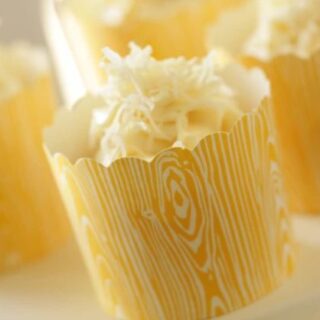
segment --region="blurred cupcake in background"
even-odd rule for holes
[[[152,45],[155,57],[160,58],[183,56],[188,57],[205,55],[204,35],[208,25],[214,21],[222,10],[238,5],[245,0],[78,0],[57,1],[57,8],[65,31],[81,70],[82,74],[90,88],[93,88],[105,78],[105,74],[97,67],[103,47],[107,46],[121,54],[128,54],[128,42],[134,41],[141,46]],[[55,41],[54,36],[49,41]]]
[[[0,46],[0,148],[1,152],[0,163],[0,271],[5,271],[36,259],[48,253],[64,243],[69,232],[65,211],[60,198],[43,149],[42,134],[42,129],[51,123],[55,105],[49,72],[45,54],[42,50],[25,43],[14,43]]]
[[[291,210],[297,212],[320,213],[320,144],[320,111],[319,107],[320,91],[320,0],[273,0],[267,1],[261,0],[259,1],[249,1],[237,9],[226,12],[209,31],[208,36],[209,49],[213,46],[220,46],[236,55],[248,66],[258,66],[262,68],[270,79],[274,104],[273,112],[275,117],[280,146],[281,164],[284,175],[288,202]]]
[[[84,98],[70,110],[59,110],[53,126],[46,131],[45,140],[50,151],[48,155],[71,220],[73,228],[100,300],[108,315],[124,319],[140,320],[145,319],[203,319],[221,315],[250,304],[277,288],[293,272],[294,254],[290,219],[282,195],[282,185],[269,101],[269,83],[259,69],[247,70],[214,51],[202,58],[187,59],[182,57],[159,60],[154,58],[150,46],[143,49],[132,44],[128,55],[124,57],[106,48],[103,66],[108,78],[98,94]],[[68,136],[60,134],[68,130]]]

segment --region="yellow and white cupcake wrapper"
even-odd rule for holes
[[[0,103],[0,148],[1,152],[0,163],[0,271],[5,271],[31,261],[49,252],[63,243],[69,233],[68,223],[63,205],[51,171],[42,147],[42,129],[51,123],[54,111],[54,102],[52,94],[51,82],[47,77],[43,77],[30,86],[23,89],[14,96]]]
[[[237,6],[246,0],[199,0],[199,4],[195,3],[190,5],[190,1],[186,1],[186,5],[179,7],[176,11],[165,16],[153,19],[142,19],[139,15],[134,12],[128,15],[120,25],[114,26],[109,26],[99,20],[81,13],[81,10],[73,10],[68,1],[64,1],[58,8],[59,15],[69,41],[79,65],[79,68],[90,90],[100,83],[106,77],[99,67],[103,48],[107,46],[122,55],[128,54],[128,43],[132,41],[142,47],[152,45],[154,56],[159,59],[171,57],[183,56],[190,58],[197,56],[201,56],[206,53],[205,42],[206,31],[208,27],[224,9]],[[58,40],[49,35],[49,42]]]
[[[285,190],[290,211],[304,213],[320,213],[320,207],[320,122],[320,111],[319,107],[320,95],[320,50],[307,58],[300,58],[292,54],[283,54],[266,61],[256,58],[249,57],[242,53],[245,45],[252,35],[258,24],[257,9],[258,1],[249,1],[233,10],[227,11],[211,28],[209,34],[209,47],[218,46],[223,48],[238,56],[241,61],[248,66],[258,66],[264,70],[270,80],[272,91],[276,129],[279,141],[280,163],[284,176]]]
[[[61,154],[49,156],[77,238],[101,302],[109,315],[124,319],[138,320],[149,319],[205,319],[225,314],[243,306],[248,305],[277,288],[292,273],[294,262],[294,252],[289,215],[282,197],[282,188],[269,104],[267,100],[259,109],[242,117],[235,125],[230,133],[217,133],[207,137],[192,151],[176,148],[163,151],[150,162],[132,158],[123,158],[106,167],[89,158],[83,158],[75,162],[77,155],[75,149],[71,150],[68,158]],[[62,127],[72,120],[80,135],[88,130],[82,116],[88,117],[88,107],[93,103],[84,99],[71,111],[64,110],[53,128],[49,130],[47,137],[57,137]],[[87,147],[82,139],[83,145],[76,141],[72,142],[72,146],[78,146],[78,153],[85,154]],[[76,132],[70,132],[70,136],[77,138]],[[57,143],[53,148],[57,150]]]
[[[320,213],[320,106],[320,50],[309,58],[302,59],[291,55],[285,55],[274,58],[271,61],[265,62],[250,58],[243,59],[247,65],[261,67],[270,79],[274,104],[274,112],[281,154],[280,160],[285,182],[286,192],[290,209],[295,212]]]

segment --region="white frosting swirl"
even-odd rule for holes
[[[245,51],[251,55],[266,59],[276,55],[292,53],[302,57],[307,57],[320,48],[320,0],[260,0],[260,20],[258,28],[247,44]]]
[[[226,82],[221,73],[224,67],[223,57],[219,53],[212,51],[204,59],[197,58],[190,60],[183,58],[168,59],[160,61],[153,58],[151,47],[142,49],[131,43],[131,51],[129,55],[123,58],[109,49],[104,49],[105,59],[103,66],[108,77],[107,82],[101,92],[105,104],[94,110],[91,132],[91,139],[93,144],[98,150],[96,159],[107,165],[119,157],[132,156],[150,159],[162,150],[177,145],[192,148],[204,137],[216,131],[227,131],[242,114],[235,92]]]

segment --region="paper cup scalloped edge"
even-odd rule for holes
[[[288,204],[291,211],[303,213],[320,213],[320,202],[319,198],[320,188],[320,149],[319,145],[320,137],[320,110],[319,106],[320,100],[320,49],[308,58],[300,58],[293,55],[285,55],[276,57],[268,61],[263,62],[253,58],[245,57],[243,59],[245,64],[249,66],[258,66],[263,69],[269,78],[271,83],[274,107],[273,113],[275,117],[275,123],[278,136],[280,151],[280,163],[283,174]]]
[[[260,67],[268,75],[272,87],[274,102],[274,111],[276,130],[278,134],[280,163],[284,178],[286,197],[290,211],[304,213],[320,213],[320,207],[319,193],[320,189],[320,151],[318,147],[320,139],[320,111],[319,107],[320,95],[320,49],[308,57],[301,58],[292,54],[283,54],[264,61],[258,58],[249,57],[242,53],[244,44],[251,36],[258,24],[257,10],[255,1],[248,1],[246,5],[242,5],[234,10],[228,10],[213,24],[208,33],[208,47],[218,46],[227,50],[248,66]]]
[[[294,244],[291,233],[291,224],[282,195],[282,183],[278,164],[270,104],[266,102],[254,112],[245,115],[236,123],[230,133],[217,133],[207,137],[192,151],[178,148],[166,150],[157,155],[152,162],[129,158],[120,159],[107,168],[92,159],[82,159],[73,164],[62,154],[48,155],[70,217],[76,236],[100,299],[107,313],[120,319],[203,319],[222,315],[252,303],[275,289],[291,274],[294,267]]]
[[[65,242],[70,232],[66,215],[54,178],[42,147],[42,128],[51,122],[54,111],[54,104],[52,94],[51,81],[44,75],[33,84],[23,89],[15,95],[5,100],[0,103],[0,147],[1,151],[0,166],[0,271],[7,271],[43,256],[60,246]]]

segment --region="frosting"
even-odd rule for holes
[[[206,57],[188,60],[184,58],[175,58],[158,61],[152,57],[152,49],[148,47],[142,49],[131,43],[129,55],[123,58],[109,49],[104,50],[105,60],[101,63],[107,75],[107,82],[101,90],[100,94],[104,102],[102,107],[94,109],[90,136],[92,144],[97,150],[97,160],[107,165],[117,158],[128,156],[150,159],[162,150],[177,145],[189,148],[193,148],[202,138],[216,131],[228,131],[243,112],[237,97],[236,91],[224,80],[222,73],[227,63],[224,55],[215,51],[210,52]]]
[[[46,57],[42,50],[31,46],[25,43],[17,43],[9,45],[0,45],[0,102],[19,92],[22,88],[31,84],[42,74],[47,71],[47,66]]]
[[[260,0],[259,7],[259,24],[256,31],[246,45],[245,48],[246,53],[263,58],[268,58],[277,55],[292,53],[302,57],[308,56],[320,48],[320,0]]]

